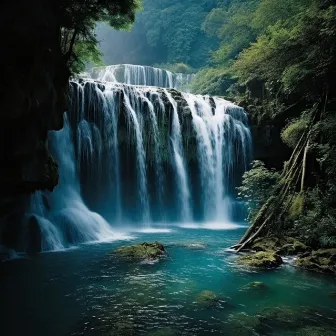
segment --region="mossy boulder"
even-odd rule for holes
[[[279,239],[275,237],[261,237],[263,238],[259,238],[254,241],[252,247],[251,245],[251,249],[257,252],[264,252],[271,251],[275,251],[278,249],[279,245]]]
[[[312,252],[312,256],[313,255],[317,257],[323,257],[330,258],[334,261],[336,261],[336,248],[332,248],[330,249],[320,249]]]
[[[258,252],[241,257],[238,259],[238,263],[244,266],[246,266],[266,269],[279,267],[283,262],[282,258],[280,256],[273,252]]]
[[[262,282],[252,282],[248,284],[241,287],[241,291],[253,291],[258,292],[262,291],[266,291],[270,288],[267,285]]]
[[[280,248],[277,251],[277,253],[284,255],[295,255],[309,251],[309,247],[308,247],[303,243],[293,238],[289,239],[287,244],[285,244]]]
[[[128,246],[124,246],[117,249],[117,254],[125,258],[132,260],[155,260],[166,255],[166,253],[165,249],[163,245],[157,242],[152,243],[148,243],[144,243],[135,245]]]
[[[215,305],[218,301],[217,295],[213,292],[208,290],[205,290],[201,292],[197,298],[197,303],[203,306],[209,307]]]
[[[297,239],[290,237],[280,237],[271,236],[267,237],[257,238],[252,245],[251,249],[257,252],[263,251],[264,252],[268,252],[272,251],[282,255],[295,255],[309,251],[309,247],[308,247]]]
[[[296,266],[302,268],[309,270],[323,273],[336,274],[336,248],[332,249],[328,249],[313,251],[310,255],[297,259],[295,263]]]

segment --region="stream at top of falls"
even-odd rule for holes
[[[44,253],[30,259],[21,259],[0,263],[0,293],[1,319],[0,328],[3,336],[30,335],[38,336],[117,335],[166,335],[200,336],[213,335],[333,335],[336,320],[335,301],[336,286],[334,277],[306,272],[285,264],[276,270],[256,272],[240,268],[235,262],[236,255],[225,250],[243,234],[245,228],[231,226],[226,230],[188,229],[175,226],[168,230],[127,232],[128,240],[105,243],[86,244],[60,252]],[[112,252],[121,246],[145,241],[161,241],[165,246],[169,257],[157,263],[124,261]],[[198,298],[203,291],[212,291],[217,298],[209,305],[203,305]],[[253,282],[263,282],[259,289],[247,285]]]

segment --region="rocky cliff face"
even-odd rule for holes
[[[67,67],[60,49],[59,38],[59,27],[54,10],[50,4],[39,1],[32,1],[25,4],[19,4],[1,5],[0,13],[0,25],[2,33],[2,74],[3,78],[0,103],[0,239],[10,247],[15,247],[18,242],[17,232],[20,225],[21,212],[24,207],[29,195],[36,190],[43,189],[52,190],[58,181],[57,164],[50,155],[47,148],[47,134],[49,130],[57,130],[62,128],[63,113],[66,108],[66,96],[70,72]]]

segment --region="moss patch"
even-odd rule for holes
[[[249,255],[243,256],[238,259],[238,263],[244,266],[245,266],[268,269],[269,268],[274,268],[280,266],[283,262],[281,257],[275,253],[273,252],[258,252]]]

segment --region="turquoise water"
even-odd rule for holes
[[[225,249],[236,242],[243,232],[243,228],[221,231],[211,230],[174,228],[170,232],[142,233],[129,233],[134,237],[128,241],[116,241],[108,243],[82,245],[78,248],[60,252],[46,253],[31,259],[15,260],[0,264],[0,303],[1,311],[0,334],[5,336],[18,335],[50,336],[77,335],[186,335],[335,335],[336,317],[336,286],[335,277],[306,272],[292,267],[286,264],[277,270],[260,272],[248,271],[237,266],[233,260],[237,257]],[[160,241],[167,247],[168,258],[158,263],[125,262],[112,253],[118,246],[145,241]],[[199,302],[198,297],[204,289],[215,293],[216,299],[206,304]],[[243,289],[247,284],[258,281],[265,283],[261,288]],[[190,243],[203,245],[201,250],[188,247]]]

